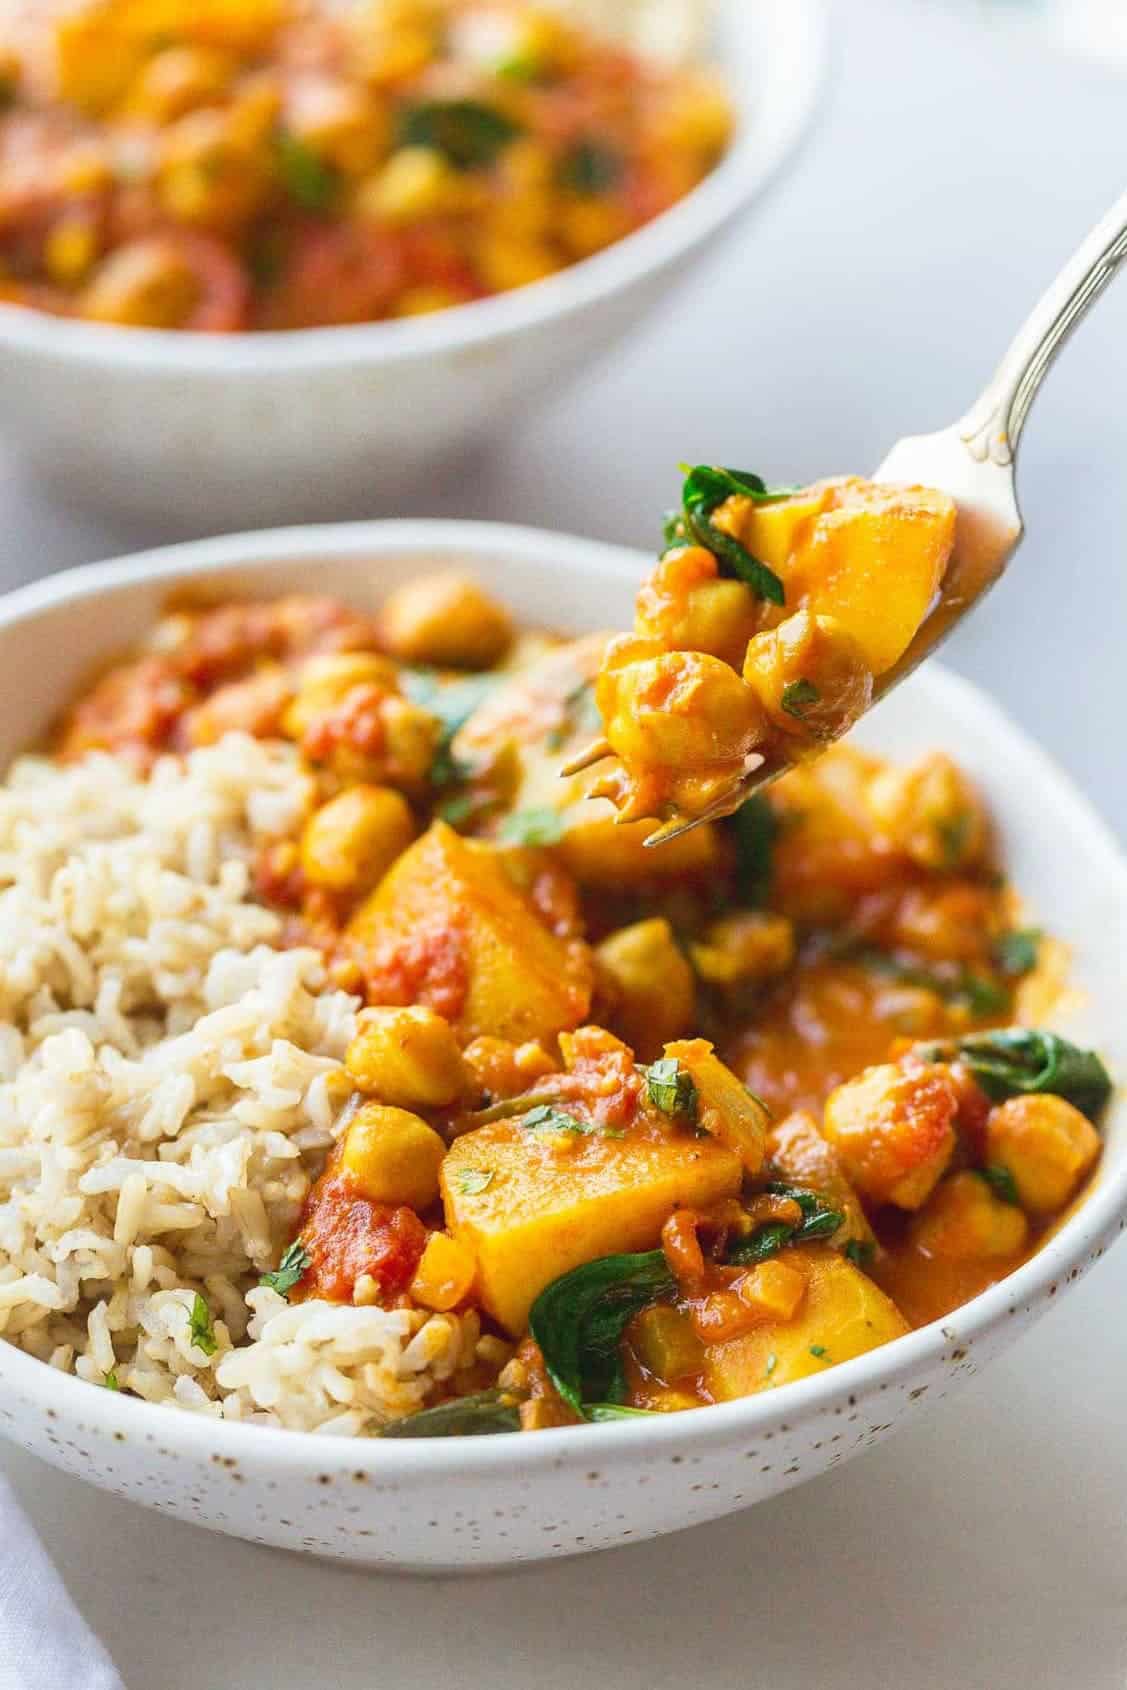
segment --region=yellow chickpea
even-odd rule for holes
[[[157,195],[164,210],[178,222],[223,233],[232,233],[248,222],[264,206],[273,186],[270,153],[263,147],[246,143],[234,131],[228,113],[211,107],[190,112],[168,127],[162,134],[157,178]]]
[[[686,546],[666,552],[639,591],[636,602],[635,629],[639,636],[652,639],[670,648],[709,653],[738,668],[757,625],[759,605],[750,589],[743,582],[719,578],[716,557],[701,546]]]
[[[1065,1099],[1050,1094],[1013,1097],[991,1109],[987,1124],[987,1163],[1002,1166],[1011,1174],[1022,1206],[1036,1214],[1050,1214],[1064,1207],[1100,1154],[1100,1136],[1087,1118]]]
[[[695,984],[692,970],[677,944],[670,923],[663,918],[652,918],[617,930],[597,945],[595,954],[614,1006],[610,1021],[641,1059],[647,1060],[659,1054],[664,1044],[685,1034],[692,1026],[695,1010]]]
[[[371,218],[383,223],[403,226],[454,210],[460,195],[457,171],[439,151],[423,146],[398,148],[376,174],[359,185],[354,200],[354,210],[361,218]]]
[[[528,285],[549,276],[563,267],[563,257],[547,241],[518,236],[503,228],[486,230],[479,239],[474,254],[478,271],[487,289],[492,292],[502,292]]]
[[[296,693],[284,716],[283,729],[288,737],[300,740],[315,718],[341,701],[355,686],[369,684],[384,688],[390,692],[398,690],[398,671],[393,663],[376,653],[360,651],[318,656],[309,659],[301,666]]]
[[[535,1081],[557,1071],[559,1066],[541,1045],[533,1041],[517,1045],[509,1040],[490,1035],[481,1035],[466,1047],[463,1056],[472,1088],[493,1098],[515,1097],[529,1089]]]
[[[654,765],[674,770],[741,762],[762,736],[765,721],[755,694],[726,663],[705,653],[674,651],[642,656],[619,667],[603,667],[595,691],[608,741],[627,766]]]
[[[1021,1209],[1001,1199],[978,1173],[966,1169],[941,1182],[912,1224],[910,1234],[913,1244],[929,1256],[952,1260],[1008,1257],[1024,1249],[1028,1235],[1028,1223]]]
[[[452,1028],[446,1020],[431,1009],[421,1006],[398,1008],[373,1008],[362,1013],[355,1036],[346,1053],[346,1069],[360,1090],[378,1095],[383,1101],[404,1108],[442,1108],[454,1102],[467,1086],[467,1071]]]
[[[844,733],[867,709],[872,699],[873,675],[856,640],[830,616],[816,615],[804,609],[785,619],[776,628],[759,633],[749,643],[743,665],[743,679],[755,690],[775,729],[790,738],[812,744],[823,743]]]
[[[80,314],[89,320],[132,327],[177,328],[187,320],[198,302],[199,282],[194,272],[169,243],[155,237],[128,243],[110,254],[97,268],[79,299]]]
[[[435,1204],[439,1191],[439,1171],[446,1152],[445,1142],[423,1119],[405,1110],[368,1102],[359,1109],[349,1125],[342,1148],[341,1167],[362,1195],[373,1202],[409,1206],[421,1212]]]
[[[988,826],[984,808],[975,790],[948,756],[934,752],[908,768],[884,768],[868,785],[865,802],[879,828],[916,863],[931,870],[950,871],[965,868],[982,860],[988,843]]]
[[[386,787],[361,784],[346,789],[315,812],[305,825],[300,842],[300,864],[307,880],[318,887],[358,896],[374,888],[413,839],[415,830],[410,808],[401,793]]]
[[[387,748],[386,769],[388,779],[415,793],[424,786],[434,759],[439,730],[436,718],[422,708],[400,697],[394,696],[387,699],[381,712]]]
[[[491,667],[504,656],[513,640],[513,627],[509,614],[470,578],[453,572],[427,576],[405,584],[390,595],[382,610],[381,627],[387,647],[405,662],[479,670]]]
[[[699,941],[691,945],[690,952],[697,973],[709,984],[723,987],[758,984],[786,971],[795,959],[794,925],[788,918],[762,912],[743,911],[719,918],[705,929]]]
[[[287,109],[287,125],[304,145],[334,168],[348,176],[359,176],[373,168],[390,141],[391,123],[388,109],[375,101],[371,93],[356,84],[328,76],[307,79],[299,83]]]
[[[131,91],[128,102],[130,109],[160,125],[166,124],[195,108],[218,100],[230,86],[234,72],[233,62],[227,54],[205,45],[178,44],[170,46],[156,53],[146,62]]]

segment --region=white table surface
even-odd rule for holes
[[[1127,1250],[1113,1257],[967,1394],[835,1474],[718,1526],[607,1556],[454,1587],[341,1572],[220,1538],[113,1501],[5,1447],[0,1457],[83,1609],[113,1650],[130,1690],[410,1690],[444,1680],[478,1690],[664,1687],[913,1690],[1118,1690],[1127,1682]],[[629,348],[517,433],[408,505],[409,513],[505,517],[649,544],[683,456],[738,463],[787,481],[874,464],[893,438],[950,421],[976,391],[1016,320],[1074,242],[1122,187],[1127,83],[1091,64],[1050,59],[1011,35],[992,39],[920,0],[840,0],[832,108],[800,162],[755,223]],[[1028,429],[1022,483],[1030,539],[1012,576],[949,650],[954,665],[983,682],[1057,755],[1127,837],[1122,719],[1127,699],[1121,652],[1127,622],[1127,434],[1122,397],[1127,350],[1127,284],[1119,284],[1072,346]],[[163,538],[50,506],[14,464],[0,459],[0,584]]]

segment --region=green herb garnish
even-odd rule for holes
[[[932,991],[946,1003],[964,1005],[975,1017],[982,1018],[1006,1012],[1010,1005],[1010,993],[1007,987],[962,964],[956,970],[928,969],[875,947],[863,946],[855,952],[855,959],[863,966],[900,984]]]
[[[299,1241],[294,1241],[283,1254],[278,1269],[263,1275],[259,1281],[260,1287],[272,1289],[278,1294],[287,1299],[289,1293],[311,1266],[312,1258]]]
[[[400,119],[397,138],[398,145],[426,147],[440,152],[456,169],[467,170],[487,167],[493,164],[501,151],[521,133],[520,126],[498,109],[471,99],[434,100],[414,104],[405,110]]]
[[[380,1429],[379,1436],[383,1438],[414,1438],[473,1435],[494,1435],[520,1431],[519,1399],[512,1393],[497,1388],[451,1400],[394,1421]]]
[[[498,831],[498,839],[504,843],[528,846],[550,846],[559,842],[564,832],[563,819],[557,810],[547,807],[535,807],[513,812],[504,819]]]
[[[1038,958],[1039,945],[1043,935],[1040,929],[1020,929],[1003,933],[996,941],[993,952],[996,965],[1006,976],[1019,977],[1028,974],[1035,968]]]
[[[465,1169],[459,1171],[456,1176],[459,1189],[464,1195],[475,1196],[481,1194],[489,1187],[494,1178],[494,1170],[474,1169]]]
[[[329,209],[337,197],[340,183],[337,173],[330,167],[309,147],[295,135],[284,132],[277,137],[276,154],[279,172],[287,193],[302,209],[315,212]]]
[[[820,701],[821,695],[818,688],[811,682],[803,677],[784,686],[781,697],[781,708],[789,715],[801,721],[805,720],[806,712]]]
[[[1010,1169],[1000,1164],[990,1164],[980,1169],[981,1176],[1002,1201],[1015,1206],[1020,1206],[1020,1202],[1016,1182]]]
[[[817,1359],[825,1359],[828,1354],[826,1347],[820,1344],[809,1346],[809,1353]]]
[[[994,1101],[1025,1094],[1052,1094],[1064,1098],[1095,1122],[1111,1095],[1112,1081],[1098,1054],[1080,1047],[1052,1032],[1034,1029],[1010,1028],[973,1034],[953,1041],[939,1041],[917,1047],[925,1060],[960,1061],[968,1067],[982,1090]]]
[[[103,1373],[102,1384],[105,1389],[115,1392],[120,1391],[120,1385],[118,1375],[115,1368]]]
[[[682,1116],[691,1120],[695,1119],[697,1108],[697,1088],[690,1073],[674,1058],[664,1058],[639,1070],[645,1075],[648,1098],[660,1111],[669,1116]]]
[[[521,1126],[528,1131],[563,1132],[577,1134],[592,1134],[599,1130],[597,1125],[549,1105],[538,1105],[518,1118]]]
[[[474,676],[444,683],[430,670],[422,668],[404,668],[400,677],[403,692],[410,701],[437,718],[441,729],[438,744],[428,777],[432,787],[441,789],[466,777],[470,772],[453,755],[452,742],[457,733],[498,684],[498,678],[493,675]]]
[[[558,180],[561,187],[583,196],[591,197],[604,194],[616,186],[623,174],[623,162],[619,152],[606,145],[587,138],[579,141],[561,158],[558,169]]]
[[[974,817],[970,811],[964,810],[939,822],[936,826],[936,833],[939,840],[945,868],[954,868],[962,861],[974,826]]]
[[[208,1303],[202,1294],[196,1292],[190,1312],[190,1336],[192,1344],[208,1356],[214,1355],[218,1347],[218,1343],[214,1333],[211,1314]]]
[[[792,1200],[800,1208],[802,1219],[796,1226],[780,1221],[766,1222],[747,1237],[737,1240],[728,1248],[727,1261],[733,1265],[750,1265],[767,1259],[788,1245],[811,1242],[831,1237],[843,1225],[844,1213],[830,1207],[820,1194],[811,1190],[775,1181],[766,1186],[766,1192]]]
[[[852,1239],[845,1244],[843,1252],[846,1258],[859,1268],[864,1269],[870,1264],[875,1254],[875,1244],[871,1241]]]

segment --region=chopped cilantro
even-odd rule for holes
[[[937,823],[936,830],[942,853],[943,867],[954,868],[962,862],[973,831],[974,817],[971,811],[963,810]]]
[[[287,193],[305,211],[326,211],[336,199],[339,186],[339,177],[316,153],[295,135],[284,131],[277,139],[276,152],[279,171]]]
[[[781,706],[784,712],[800,721],[805,719],[806,713],[809,708],[820,701],[821,695],[818,688],[807,679],[801,678],[784,685],[781,697]]]
[[[982,1177],[1001,1200],[1012,1205],[1019,1206],[1020,1201],[1015,1179],[1009,1168],[1001,1164],[990,1164],[980,1170]]]
[[[102,1383],[103,1387],[111,1391],[116,1392],[120,1391],[120,1384],[116,1369],[111,1369],[103,1374]]]
[[[645,1076],[649,1100],[666,1115],[695,1119],[697,1108],[697,1088],[690,1073],[674,1058],[664,1058],[640,1069]]]
[[[263,1275],[259,1282],[261,1287],[268,1288],[285,1298],[310,1267],[312,1259],[300,1241],[294,1241],[282,1256],[278,1269]]]
[[[548,846],[558,843],[564,834],[563,821],[558,811],[548,807],[539,807],[515,811],[505,818],[498,832],[498,839],[505,843],[529,846]]]
[[[620,1138],[624,1135],[618,1130],[605,1128],[598,1123],[582,1119],[566,1111],[558,1109],[551,1105],[539,1105],[518,1118],[521,1127],[533,1132],[548,1132],[581,1135],[599,1135],[610,1138]]]
[[[498,109],[471,99],[432,99],[409,106],[400,117],[397,140],[400,146],[420,146],[439,151],[456,169],[467,170],[491,166],[501,151],[521,133],[520,126]]]
[[[211,1314],[207,1301],[200,1293],[196,1293],[190,1313],[190,1335],[192,1344],[208,1356],[213,1356],[219,1346],[214,1332]]]
[[[875,1246],[872,1241],[864,1241],[851,1238],[844,1246],[844,1254],[848,1260],[860,1268],[866,1268],[875,1254]]]
[[[1039,946],[1042,936],[1041,929],[1020,929],[1003,933],[996,942],[994,948],[994,960],[1001,972],[1008,976],[1019,977],[1032,971],[1037,963]]]
[[[620,181],[623,170],[623,162],[619,153],[612,147],[585,137],[575,143],[561,159],[558,169],[558,179],[561,186],[580,195],[590,197],[605,194]]]
[[[732,819],[731,825],[735,838],[736,864],[736,890],[739,901],[754,908],[766,903],[772,884],[774,845],[779,826],[777,816],[765,794],[757,794],[748,800]]]
[[[828,1352],[825,1346],[819,1344],[817,1345],[811,1345],[808,1352],[814,1357],[821,1360],[827,1358]]]
[[[456,1176],[459,1189],[464,1195],[475,1196],[481,1194],[489,1187],[494,1178],[494,1170],[469,1168],[459,1171]]]
[[[476,801],[471,794],[466,793],[449,798],[436,806],[435,814],[450,826],[456,828],[460,826],[470,818],[476,806]]]

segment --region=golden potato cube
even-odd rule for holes
[[[377,974],[398,959],[411,959],[411,996],[447,1014],[464,1042],[485,1034],[514,1041],[546,1040],[584,1020],[590,1004],[592,969],[586,948],[552,934],[504,871],[503,853],[488,845],[464,840],[443,822],[437,822],[400,857],[349,923],[348,934],[368,951]],[[459,1001],[449,1014],[445,995],[454,991]],[[460,976],[459,988],[449,986],[451,973]],[[443,1002],[430,1002],[442,988]]]
[[[1005,1167],[1012,1176],[1022,1206],[1037,1214],[1051,1214],[1066,1204],[1100,1153],[1101,1137],[1088,1119],[1068,1101],[1055,1095],[1031,1095],[1008,1099],[991,1110],[987,1124],[987,1162]]]
[[[485,1309],[514,1335],[524,1332],[529,1309],[539,1292],[564,1273],[600,1256],[656,1248],[664,1222],[679,1206],[706,1207],[739,1191],[743,1174],[738,1157],[716,1143],[688,1136],[656,1140],[616,1139],[601,1135],[539,1134],[523,1129],[517,1119],[488,1124],[456,1140],[443,1165],[441,1180],[447,1226],[478,1258],[478,1291]]]
[[[701,1038],[667,1043],[663,1055],[675,1060],[689,1072],[698,1091],[698,1123],[715,1138],[740,1157],[747,1173],[753,1177],[759,1174],[765,1161],[767,1136],[771,1120],[770,1112],[716,1056],[710,1043]]]
[[[817,483],[788,498],[763,505],[743,496],[736,496],[726,502],[714,516],[715,523],[738,538],[752,554],[779,575],[785,575],[789,560],[830,498],[828,483]]]
[[[927,615],[951,555],[955,537],[956,507],[948,495],[924,488],[877,485],[849,477],[833,485],[833,500],[816,518],[787,564],[784,576],[788,607],[803,605],[832,617],[856,640],[874,674],[879,675],[897,662]]]
[[[410,1287],[410,1293],[415,1302],[424,1307],[443,1312],[453,1308],[468,1295],[476,1275],[476,1262],[471,1252],[462,1244],[441,1232],[434,1232],[429,1237]]]
[[[784,1265],[805,1278],[806,1294],[795,1317],[768,1321],[737,1337],[706,1347],[706,1385],[715,1400],[729,1400],[773,1388],[821,1371],[826,1367],[852,1358],[908,1332],[909,1326],[892,1301],[861,1271],[828,1245],[809,1245],[786,1250]]]

